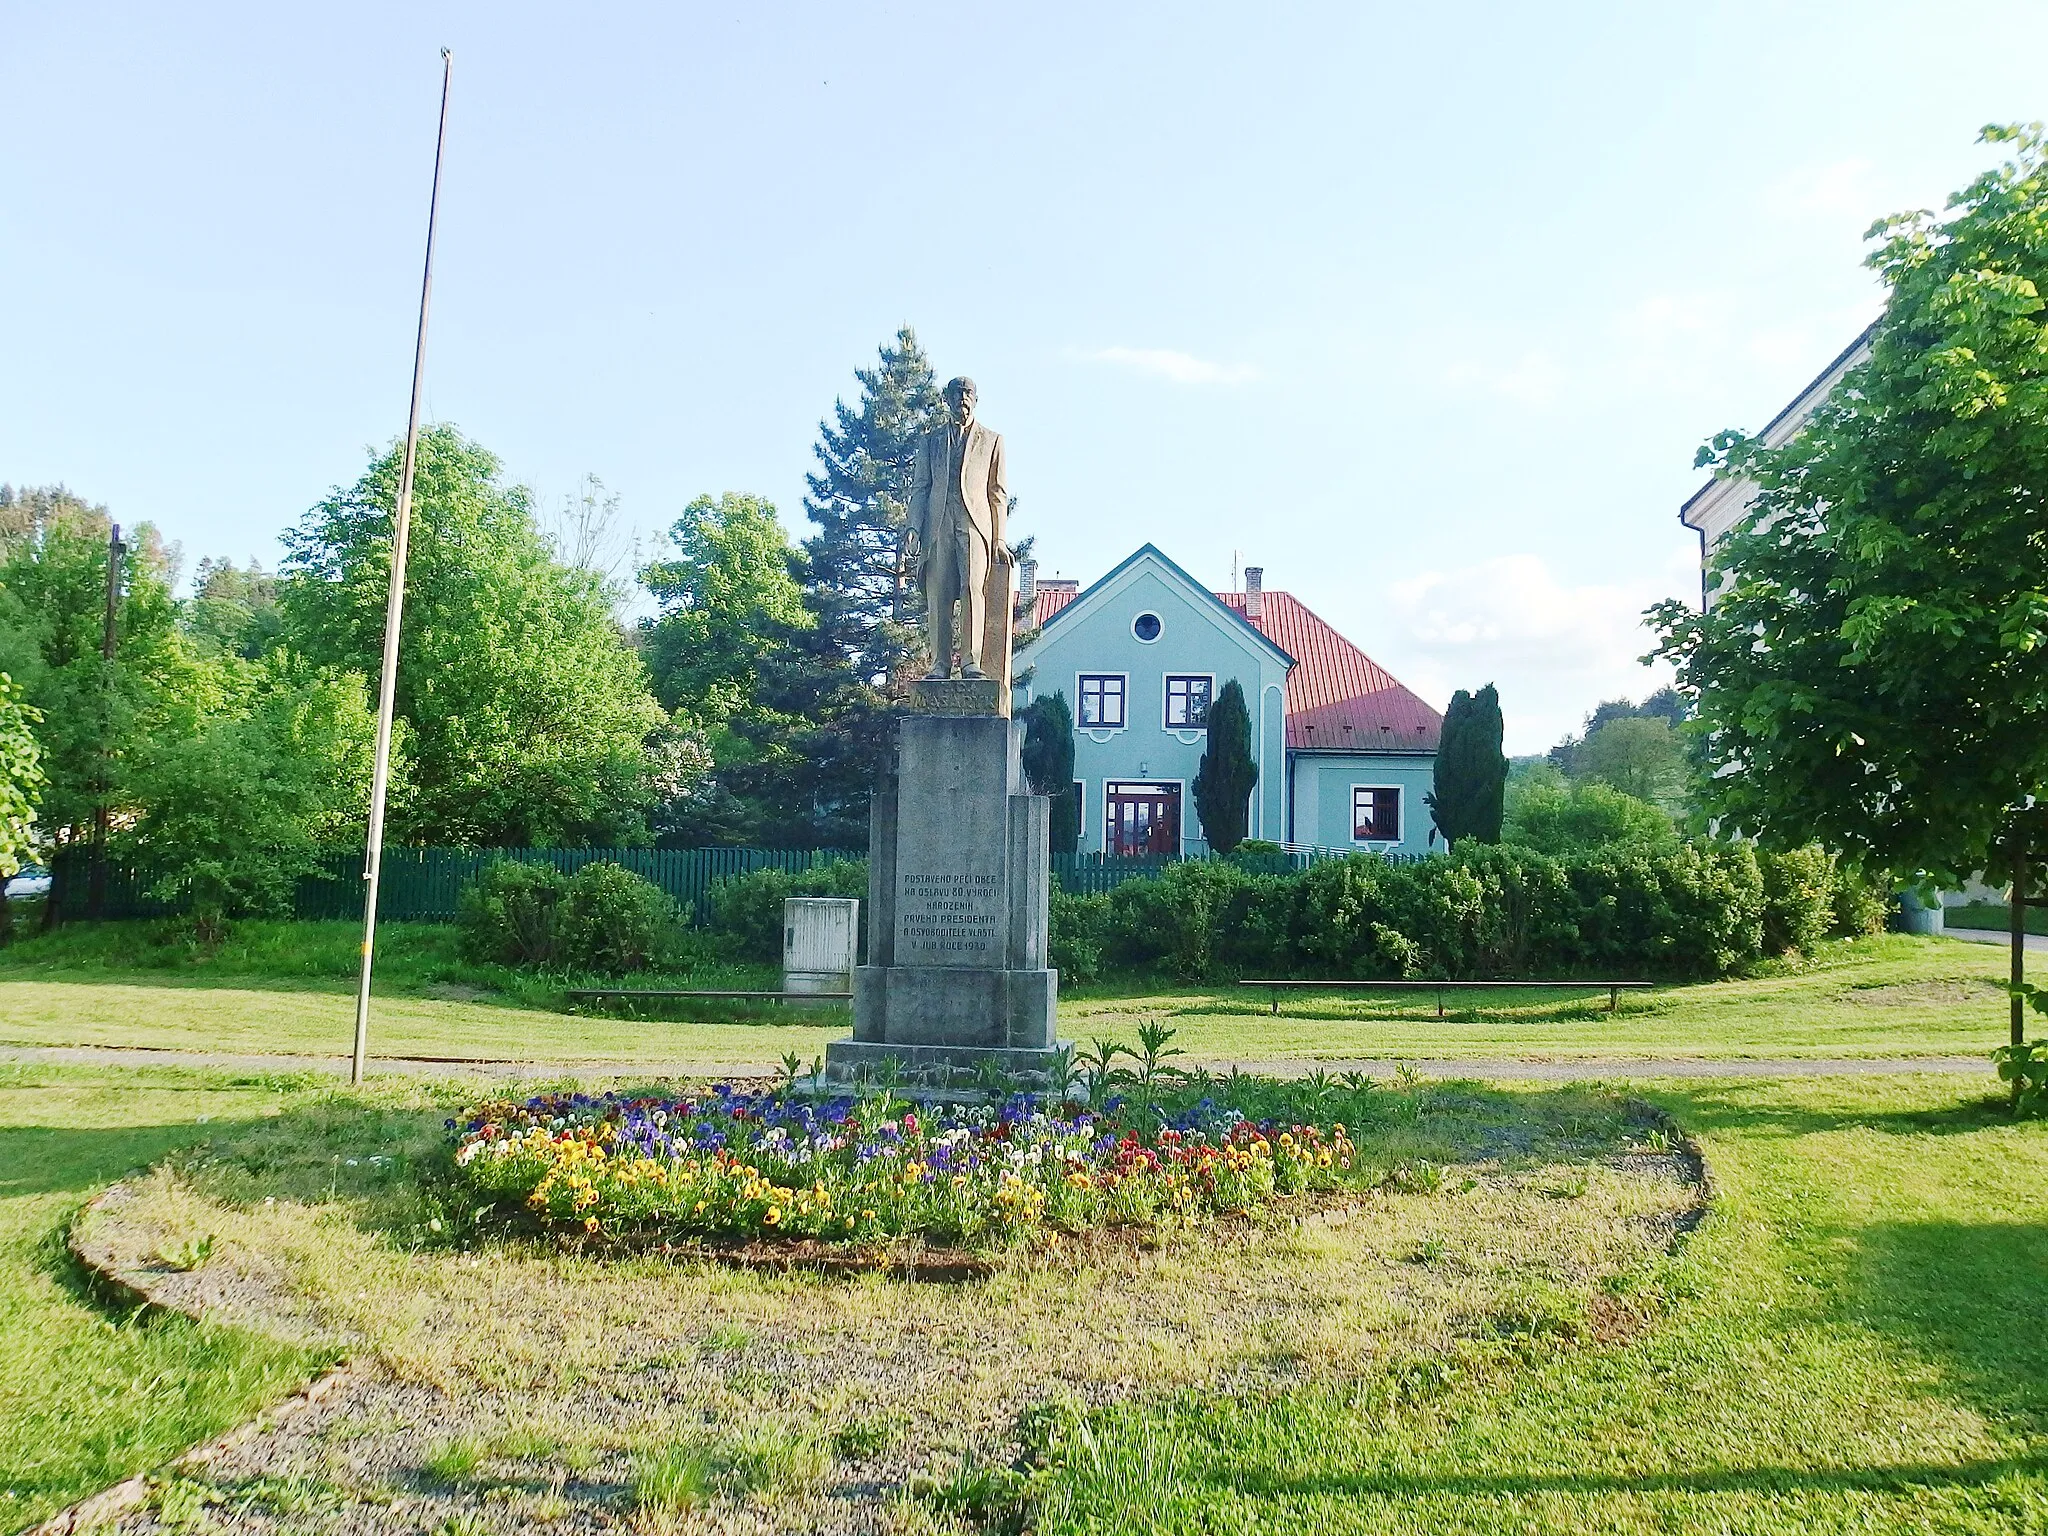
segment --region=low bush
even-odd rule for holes
[[[784,900],[791,897],[867,897],[868,867],[866,860],[835,860],[800,872],[766,869],[720,880],[711,887],[712,929],[732,958],[764,964],[779,964],[782,957]],[[867,904],[863,899],[862,922],[864,930]]]
[[[486,866],[460,894],[458,923],[462,955],[473,963],[499,963],[530,968],[550,967],[616,976],[651,968],[675,955],[684,923],[674,901],[650,881],[612,861],[593,862],[567,877],[550,865],[501,860]]]
[[[1831,897],[1832,916],[1831,933],[1840,937],[1854,937],[1878,933],[1884,930],[1892,909],[1891,882],[1850,868],[1838,867]],[[2048,932],[2048,923],[2044,923],[2041,931]]]
[[[1596,781],[1570,781],[1552,778],[1510,787],[1503,836],[1505,841],[1560,857],[1619,844],[1640,845],[1666,851],[1680,841],[1672,817],[1656,805]]]
[[[559,908],[557,954],[567,968],[613,976],[651,969],[672,952],[683,922],[674,900],[652,882],[614,862],[600,861],[586,865],[567,881]]]
[[[1058,970],[1063,980],[1086,981],[1100,977],[1104,968],[1103,936],[1106,930],[1110,896],[1102,893],[1071,894],[1055,886],[1049,900],[1049,965]]]
[[[1834,893],[1837,880],[1834,859],[1818,845],[1811,846],[1761,856],[1760,863],[1764,881],[1764,942],[1767,953],[1812,952],[1834,926]]]
[[[1828,857],[1814,850],[1762,855],[1745,843],[1620,843],[1561,857],[1514,845],[1478,846],[1404,866],[1366,855],[1322,862],[1298,873],[1263,873],[1232,860],[1183,861],[1154,878],[1130,880],[1099,896],[1055,895],[1052,916],[1053,963],[1073,981],[1120,973],[1205,982],[1242,976],[1379,979],[1560,977],[1575,974],[1716,977],[1793,948],[1810,949],[1836,924],[1836,880]]]
[[[473,963],[497,963],[533,967],[548,965],[557,957],[558,916],[567,881],[553,866],[499,859],[482,868],[458,896],[458,924],[462,956]]]

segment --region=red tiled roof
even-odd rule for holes
[[[1034,626],[1040,626],[1074,600],[1079,594],[1079,584],[1075,582],[1056,585],[1042,581],[1037,588]]]
[[[1286,683],[1286,745],[1291,749],[1436,751],[1443,717],[1288,592],[1266,590],[1260,619],[1247,621],[1296,660]],[[1245,601],[1244,593],[1217,593],[1218,600],[1242,614]]]

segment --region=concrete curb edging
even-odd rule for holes
[[[204,1467],[230,1450],[315,1405],[356,1376],[356,1363],[346,1358],[329,1367],[296,1392],[247,1421],[157,1467],[132,1476],[83,1499],[25,1531],[22,1536],[70,1536],[102,1526],[145,1504],[153,1487],[169,1473]],[[66,1252],[106,1291],[134,1309],[174,1313],[203,1322],[201,1310],[178,1305],[152,1294],[151,1288],[115,1271],[90,1252],[81,1239],[82,1223],[110,1198],[125,1198],[129,1191],[117,1181],[92,1198],[75,1215],[66,1234]]]

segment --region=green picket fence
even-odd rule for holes
[[[456,918],[460,893],[482,867],[496,860],[549,864],[566,874],[597,861],[613,861],[644,876],[668,893],[698,923],[710,919],[710,889],[719,880],[768,868],[798,873],[829,862],[862,858],[865,853],[826,849],[696,848],[574,848],[471,849],[440,847],[386,847],[378,909],[383,920],[445,922]],[[343,851],[322,856],[318,872],[300,878],[294,896],[294,918],[361,920],[363,907],[362,853]],[[1052,856],[1052,877],[1070,894],[1104,893],[1130,880],[1156,877],[1181,858],[1172,855],[1126,856],[1080,853]],[[184,908],[183,899],[150,894],[155,879],[148,869],[111,862],[106,871],[102,916],[115,919],[167,916]],[[59,921],[81,920],[89,914],[87,850],[64,850],[53,862],[52,901]],[[1346,852],[1297,847],[1277,852],[1237,856],[1236,864],[1258,873],[1288,873]],[[1423,856],[1389,854],[1389,862],[1411,862]]]

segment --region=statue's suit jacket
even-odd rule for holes
[[[979,542],[985,555],[993,562],[995,550],[1002,544],[1008,497],[1002,436],[977,420],[970,424],[960,466],[959,491],[968,515],[965,535]],[[950,428],[943,427],[927,434],[920,442],[914,466],[908,516],[928,558],[934,558],[955,533],[946,520],[950,499],[946,479]]]

